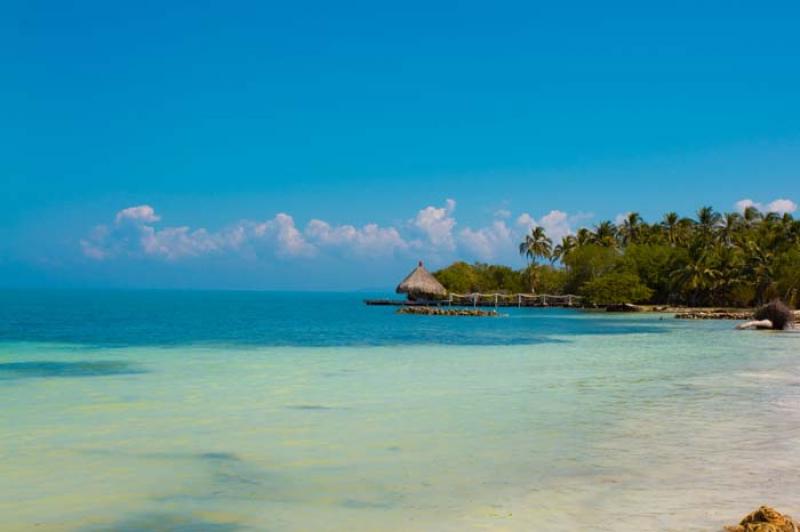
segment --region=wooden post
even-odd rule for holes
[[[494,306],[496,310],[498,307],[498,295],[499,294],[495,293],[494,302]]]

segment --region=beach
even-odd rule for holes
[[[800,334],[734,331],[728,321],[681,321],[650,313],[620,315],[563,309],[505,309],[494,319],[395,315],[392,308],[365,307],[362,294],[234,292],[6,292],[0,294],[0,458],[0,530],[97,530],[178,529],[205,530],[534,530],[718,530],[764,502],[797,515],[800,481],[794,473],[799,465]]]

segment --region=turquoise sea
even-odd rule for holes
[[[733,332],[731,322],[686,322],[659,315],[614,315],[555,309],[508,309],[494,319],[397,316],[392,308],[366,307],[361,299],[373,295],[246,292],[0,291],[0,530],[361,531],[396,530],[717,530],[765,502],[797,515],[800,499],[800,333]]]

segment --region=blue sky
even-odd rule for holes
[[[521,264],[513,244],[530,223],[543,223],[556,235],[634,210],[653,220],[669,209],[688,214],[703,204],[730,211],[743,198],[788,209],[800,198],[800,3],[676,2],[655,6],[644,2],[564,3],[408,2],[380,5],[374,2],[44,2],[11,0],[0,19],[0,109],[3,119],[0,128],[0,283],[9,286],[348,289],[389,287],[421,257],[434,267],[457,258]]]

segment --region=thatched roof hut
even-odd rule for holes
[[[430,273],[425,269],[422,260],[418,265],[396,288],[396,293],[405,293],[410,300],[423,299],[432,299],[447,296],[447,291],[443,285]]]

